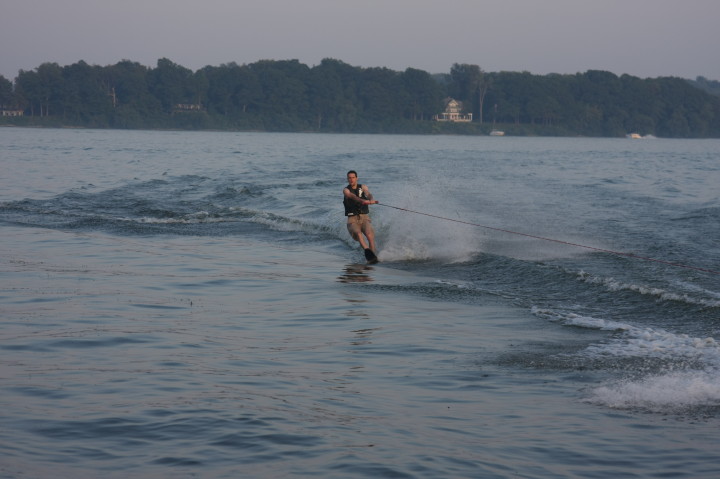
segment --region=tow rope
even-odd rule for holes
[[[632,253],[622,252],[590,246],[580,244],[551,238],[513,231],[506,229],[484,225],[426,213],[415,211],[408,209],[377,202],[378,205],[398,210],[452,222],[458,223],[500,232],[551,242],[572,246],[605,253],[628,257],[641,260],[659,263],[671,266],[705,272],[711,274],[720,275],[720,271],[692,266],[643,256]]]

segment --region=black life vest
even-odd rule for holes
[[[368,214],[369,210],[368,205],[364,205],[357,201],[348,198],[344,196],[343,199],[343,203],[345,210],[345,216],[352,216],[360,214]],[[358,183],[357,188],[353,189],[350,185],[347,185],[346,188],[355,195],[364,200],[368,199],[365,194],[365,192],[363,189],[363,185],[359,184]]]

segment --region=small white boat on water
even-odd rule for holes
[[[489,135],[492,136],[504,136],[506,132],[499,130],[494,129],[490,131]]]
[[[642,137],[640,134],[636,133],[628,133],[627,135],[626,133],[626,138],[631,139],[641,139]]]

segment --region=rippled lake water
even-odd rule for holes
[[[1,128],[0,133],[0,308],[2,327],[0,346],[0,477],[405,477],[410,478],[717,477],[720,414],[720,215],[718,141],[108,131]],[[348,169],[355,169],[382,204],[372,207],[381,263],[369,267],[344,227],[341,192]]]

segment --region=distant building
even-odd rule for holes
[[[7,109],[3,107],[0,107],[0,116],[5,117],[17,117],[24,116],[24,111],[21,109]]]
[[[448,97],[445,101],[445,111],[432,117],[436,121],[459,122],[472,122],[472,113],[463,113],[463,103]]]
[[[173,111],[176,112],[193,112],[204,111],[204,107],[200,104],[176,104],[174,107]]]

